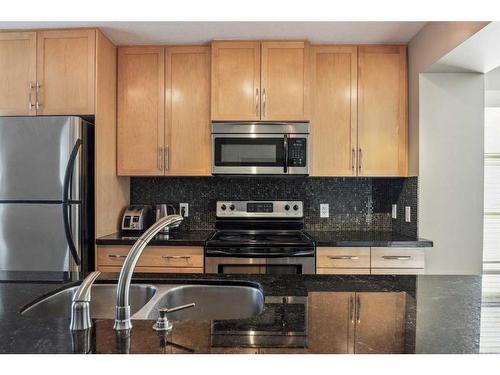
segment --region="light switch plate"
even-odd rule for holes
[[[397,204],[392,204],[392,219],[396,219],[397,217]]]
[[[179,213],[184,217],[188,217],[189,215],[189,204],[187,203],[180,203],[179,206]]]
[[[328,218],[329,216],[329,204],[320,204],[320,217],[323,218]]]
[[[411,223],[411,208],[410,206],[406,206],[405,209],[405,221],[409,223],[410,221]]]

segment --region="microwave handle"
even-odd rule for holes
[[[284,136],[284,173],[287,174],[288,172],[288,137],[286,133]]]

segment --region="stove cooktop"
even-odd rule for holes
[[[214,233],[211,238],[207,241],[207,246],[217,245],[218,246],[314,246],[314,242],[308,235],[301,231],[297,230],[290,231],[266,230],[221,230]]]

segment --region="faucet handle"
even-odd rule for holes
[[[158,309],[159,316],[156,322],[153,326],[153,329],[157,331],[168,331],[172,329],[173,325],[168,319],[167,314],[186,309],[188,308],[195,307],[196,303],[187,304],[171,308],[166,307]]]

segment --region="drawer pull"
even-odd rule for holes
[[[358,260],[359,258],[359,256],[339,255],[341,256],[328,256],[329,259],[336,260]]]
[[[110,259],[117,260],[128,257],[126,255],[110,254],[108,256]]]
[[[165,255],[161,257],[164,259],[185,259],[187,260],[191,258],[191,256],[189,256],[171,255],[169,256]]]
[[[412,256],[382,256],[383,259],[392,260],[408,260],[412,259]]]

